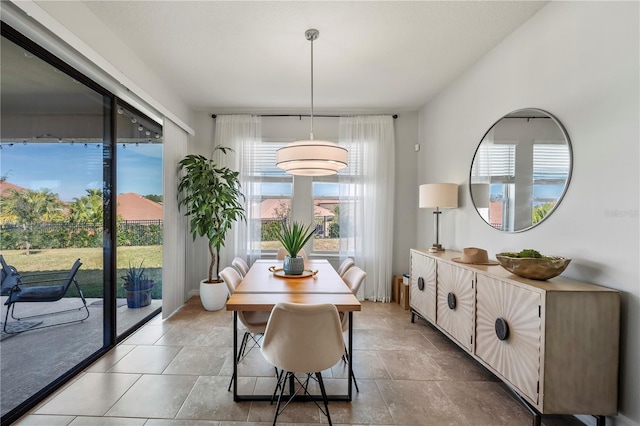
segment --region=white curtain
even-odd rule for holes
[[[390,302],[391,295],[393,242],[394,189],[395,171],[395,145],[394,124],[392,116],[355,116],[340,118],[339,143],[349,151],[349,166],[339,174],[340,190],[340,259],[352,256],[357,264],[368,273],[358,297],[374,301]]]
[[[187,296],[186,285],[187,279],[186,260],[188,229],[187,218],[179,211],[177,203],[177,191],[179,178],[178,171],[178,163],[187,153],[187,143],[188,137],[187,133],[171,121],[165,118],[163,124],[163,201],[163,221],[164,225],[163,242],[163,260],[162,277],[163,287],[162,292],[163,298],[162,317],[167,318],[178,308],[183,305]]]
[[[221,267],[230,265],[232,260],[236,256],[242,257],[251,265],[255,259],[260,257],[260,226],[251,226],[251,224],[259,223],[260,213],[260,202],[251,201],[258,199],[259,186],[251,183],[250,179],[255,169],[258,159],[254,152],[255,147],[261,139],[261,117],[254,115],[218,115],[216,120],[214,141],[215,145],[221,145],[232,148],[234,152],[217,157],[218,164],[225,165],[234,170],[238,171],[242,188],[242,192],[245,196],[244,206],[247,222],[240,221],[236,223],[232,231],[227,236],[224,248],[221,252]],[[249,242],[257,242],[257,247],[251,247]]]

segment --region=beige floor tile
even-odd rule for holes
[[[169,330],[159,339],[155,342],[154,346],[205,346],[205,340],[208,334],[208,330],[194,329],[189,327],[188,324],[179,324],[174,326]],[[209,327],[210,330],[213,327]]]
[[[107,372],[116,363],[132,350],[136,347],[135,346],[126,344],[122,344],[117,346],[111,350],[105,355],[95,362],[84,371],[88,372]]]
[[[189,393],[197,380],[197,376],[151,375],[144,375],[128,390],[106,414],[106,416],[123,417],[166,418],[174,418]]]
[[[211,347],[206,346],[204,347],[184,347],[162,373],[164,374],[202,375],[205,376],[217,376],[220,372],[227,358],[231,358],[232,352],[229,348]]]
[[[393,424],[393,418],[374,380],[358,380],[360,392],[354,392],[352,402],[330,402],[329,408],[333,423],[354,424],[381,425],[386,425]],[[330,379],[325,381],[325,386],[330,389],[332,386],[332,380]],[[344,390],[344,383],[342,385]]]
[[[132,373],[132,372],[154,374],[161,374],[173,360],[182,348],[169,346],[150,346],[142,345],[136,347],[127,354],[110,369],[109,372]]]
[[[469,423],[459,409],[439,387],[438,382],[426,381],[395,381],[377,380],[376,382],[393,418],[395,424],[417,425],[452,426],[470,426],[474,423]]]
[[[122,344],[129,345],[152,345],[165,334],[168,330],[172,328],[173,326],[166,324],[161,324],[157,325],[148,325],[142,328],[127,338]]]
[[[147,419],[141,418],[123,418],[95,417],[79,416],[74,419],[68,426],[144,426]]]
[[[381,330],[363,329],[354,332],[353,343],[353,349],[380,350],[417,350],[433,352],[437,349],[417,330]]]
[[[178,419],[180,420],[172,419],[149,419],[145,424],[145,426],[219,426],[221,422],[213,420],[190,420]]]
[[[65,426],[69,424],[76,416],[49,415],[43,415],[31,414],[23,417],[13,424],[16,426]]]
[[[238,364],[238,372],[240,377],[254,376],[263,377],[261,376],[267,377],[275,375],[275,368],[265,360],[259,348],[254,348],[253,350],[246,354],[245,358]],[[229,356],[225,359],[225,363],[219,375],[231,376],[233,372],[233,359],[231,355],[233,352],[232,348],[227,349]]]
[[[524,408],[514,400],[510,399],[500,384],[496,382],[471,382],[450,381],[446,382],[437,382],[440,388],[458,408],[466,418],[468,422],[478,426],[529,426],[532,422],[532,418]]]
[[[241,421],[246,421],[251,403],[247,402],[237,403],[233,401],[233,394],[227,390],[229,383],[229,377],[204,377],[199,377],[193,388],[175,417],[178,419],[185,419]],[[247,379],[241,377],[238,382],[240,388],[243,392],[248,390],[248,386],[252,390],[255,386],[255,379]]]
[[[459,348],[455,351],[450,351],[435,353],[429,355],[433,360],[451,380],[470,381],[499,381],[496,377],[480,364]]]
[[[443,369],[428,355],[424,352],[418,351],[404,351],[397,350],[393,351],[381,351],[379,352],[392,379],[397,380],[447,380],[450,378]]]
[[[203,340],[202,344],[208,346],[219,346],[233,348],[233,332],[231,332],[232,326],[228,327],[222,327],[214,326],[205,334]],[[238,339],[239,343],[241,338]]]
[[[353,370],[356,377],[364,379],[387,379],[391,378],[389,372],[384,363],[384,357],[388,356],[387,351],[354,350],[353,355],[354,359]],[[331,370],[333,378],[346,378],[348,375],[348,366],[345,362],[339,361]]]
[[[286,407],[279,415],[277,421],[279,425],[281,422],[288,423],[320,423],[320,416],[322,415],[314,402],[291,402]],[[272,405],[268,402],[252,402],[248,420],[251,422],[272,422],[275,414],[276,402]],[[283,397],[282,407],[286,402]]]
[[[37,410],[35,414],[52,414],[98,416],[104,415],[141,376],[138,374],[87,373]]]

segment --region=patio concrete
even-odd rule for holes
[[[103,306],[90,304],[101,299],[87,299],[90,315],[85,321],[28,331],[3,339],[0,343],[0,364],[1,396],[0,408],[2,416],[103,346]],[[16,315],[24,316],[47,313],[82,306],[80,298],[64,298],[57,302],[39,303],[21,303],[16,306]],[[117,331],[121,334],[156,309],[161,306],[161,300],[152,300],[152,305],[143,308],[131,309],[125,305],[117,308]],[[32,319],[44,321],[39,326],[59,323],[82,317],[87,314],[84,310]],[[4,321],[7,307],[3,304],[8,297],[4,296],[0,298],[2,321]],[[9,324],[13,321],[9,316]]]

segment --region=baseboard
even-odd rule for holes
[[[199,296],[200,294],[198,289],[192,289],[194,290],[190,290],[187,295],[187,300],[195,296]]]
[[[609,416],[606,417],[606,426],[640,426],[640,423],[634,421],[621,414],[617,414],[619,415],[613,417]],[[596,426],[596,420],[593,416],[583,415],[575,415],[575,417],[583,423],[588,426]]]

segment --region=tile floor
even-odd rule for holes
[[[227,389],[232,371],[232,314],[226,311],[208,312],[203,310],[198,298],[191,298],[172,318],[162,321],[158,316],[17,422],[21,425],[96,425],[197,426],[271,424],[275,407],[266,402],[235,403]],[[402,310],[399,305],[363,302],[362,312],[354,314],[354,369],[360,389],[351,403],[333,402],[329,405],[334,424],[381,425],[445,425],[528,426],[532,424],[530,415],[494,376],[422,319],[411,324],[409,311]],[[259,350],[253,350],[241,364],[239,386],[241,392],[271,393],[274,385],[273,369],[263,360]],[[327,423],[313,403],[293,403],[278,417],[281,424]],[[338,392],[346,387],[346,368],[341,362],[323,374],[329,392]],[[572,416],[543,416],[544,426],[575,426],[583,424]]]

